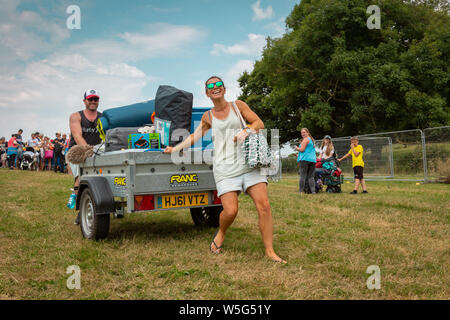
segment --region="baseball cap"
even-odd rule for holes
[[[323,138],[326,139],[330,139],[331,141],[331,136],[329,135],[327,135]]]
[[[98,91],[97,91],[93,89],[89,89],[85,91],[84,95],[84,99],[90,99],[88,98],[95,97],[100,98]]]

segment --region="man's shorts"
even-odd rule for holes
[[[354,174],[354,178],[357,179],[363,179],[363,167],[361,166],[357,166],[353,167]]]
[[[68,163],[70,166],[72,173],[72,174],[75,180],[79,175],[80,169],[79,165],[70,163]]]
[[[226,193],[234,191],[238,191],[238,195],[241,191],[246,192],[248,188],[257,184],[263,182],[267,184],[267,179],[265,174],[261,174],[261,169],[256,169],[252,171],[239,176],[226,179],[221,181],[216,184],[217,192],[218,197]]]

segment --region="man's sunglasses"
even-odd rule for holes
[[[213,89],[215,85],[218,88],[223,86],[224,85],[222,81],[217,81],[219,82],[211,83],[210,83],[206,85],[207,89]]]
[[[95,101],[96,102],[100,101],[99,100],[99,98],[93,98],[95,97],[87,99],[89,102]]]

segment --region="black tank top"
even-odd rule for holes
[[[102,141],[99,135],[99,133],[97,127],[97,120],[102,116],[102,112],[97,112],[97,116],[94,122],[89,121],[85,116],[83,111],[79,111],[80,117],[81,115],[81,120],[82,136],[89,145],[96,145],[101,143]],[[71,136],[69,146],[69,150],[72,146],[76,145],[75,138],[74,140],[72,133]]]

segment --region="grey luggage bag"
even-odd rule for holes
[[[130,134],[138,134],[139,127],[119,127],[111,129],[106,132],[105,145],[105,152],[122,150],[123,149],[128,149],[128,138]]]

